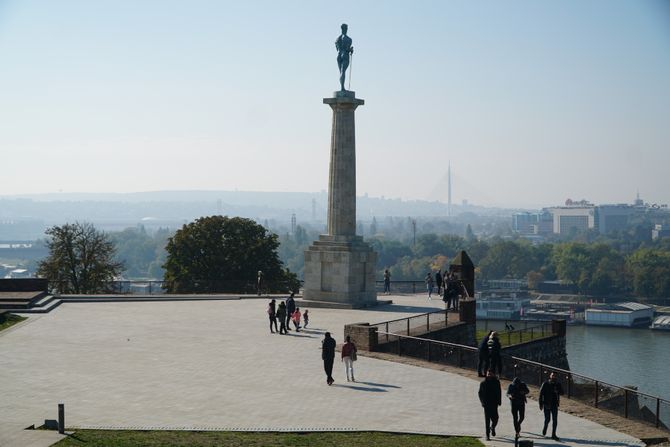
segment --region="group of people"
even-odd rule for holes
[[[335,355],[336,343],[335,339],[331,336],[330,332],[326,332],[323,340],[322,341],[322,359],[324,363],[324,368],[327,378],[327,383],[330,387],[334,382],[332,373]],[[350,336],[346,336],[346,341],[341,350],[341,360],[344,364],[348,383],[349,382],[355,382],[354,371],[353,365],[357,358],[357,349],[354,343],[351,341]]]
[[[498,408],[501,404],[501,383],[492,369],[487,369],[486,378],[480,384],[478,395],[481,404],[484,410],[486,439],[490,441],[490,436],[496,436],[496,427],[499,419]],[[560,397],[563,393],[562,385],[557,379],[556,375],[553,371],[541,386],[539,394],[539,409],[544,412],[544,423],[542,435],[546,436],[549,422],[552,421],[552,432],[551,439],[560,441],[556,433],[558,410],[560,402]],[[520,378],[516,377],[509,386],[507,390],[507,396],[510,402],[515,432],[515,447],[518,443],[521,430],[521,425],[525,417],[525,407],[529,390],[527,386]]]
[[[501,344],[499,340],[497,332],[493,331],[489,331],[489,333],[484,337],[480,343],[479,348],[478,375],[480,377],[484,377],[483,372],[490,369],[499,375],[502,373]]]
[[[445,303],[447,309],[458,310],[458,302],[462,289],[461,283],[453,272],[447,271],[442,276],[442,271],[438,270],[433,279],[432,272],[428,272],[424,280],[428,296],[428,300],[432,300],[432,296],[436,285],[437,287],[437,293]]]
[[[290,330],[290,323],[293,322],[295,331],[299,333],[301,328],[306,328],[309,323],[309,316],[308,309],[301,313],[300,308],[296,306],[294,298],[294,293],[291,293],[288,299],[282,302],[277,306],[275,298],[270,301],[267,308],[271,333],[287,334]],[[277,327],[277,320],[279,320],[279,330]],[[305,324],[301,327],[301,321]]]

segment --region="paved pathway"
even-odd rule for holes
[[[311,309],[310,328],[301,334],[270,335],[263,300],[194,302],[65,304],[48,315],[32,316],[21,325],[0,334],[0,445],[49,445],[54,440],[45,438],[41,444],[13,444],[3,440],[26,433],[22,428],[55,416],[58,401],[65,403],[67,427],[169,428],[239,430],[377,430],[482,436],[483,415],[476,396],[478,382],[458,375],[407,365],[360,357],[356,365],[358,383],[347,383],[341,363],[335,362],[335,386],[327,387],[320,357],[320,340],[328,329],[340,343],[345,322],[376,322],[426,311],[426,307],[440,307],[440,301],[428,302],[417,297],[392,297],[398,304],[370,310]],[[640,441],[589,421],[564,414],[559,415],[559,434],[570,445],[638,445]],[[529,437],[537,437],[542,421],[536,402],[530,402],[525,426]],[[513,431],[508,403],[503,402],[498,440],[512,440]],[[554,441],[535,439],[537,445],[552,445]]]

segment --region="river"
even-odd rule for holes
[[[632,329],[576,325],[567,327],[566,349],[571,371],[616,385],[633,385],[643,392],[670,400],[670,384],[667,372],[670,365],[670,331],[665,332],[646,329]]]

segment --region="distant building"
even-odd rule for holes
[[[653,307],[642,304],[633,302],[623,302],[625,303],[599,305],[586,309],[585,314],[585,321],[587,325],[613,326],[628,327],[647,327],[651,324],[654,313]]]
[[[635,206],[626,204],[617,204],[615,205],[599,205],[596,209],[596,221],[595,226],[601,234],[606,234],[615,231],[624,231],[629,227],[631,218],[638,212]]]
[[[545,235],[553,232],[553,216],[548,212],[544,210],[541,212],[537,213],[521,212],[512,214],[512,230],[523,235]]]
[[[670,237],[670,228],[661,224],[656,224],[652,230],[652,239],[655,240]]]
[[[530,307],[530,297],[528,292],[519,290],[490,290],[488,291],[475,293],[476,303],[476,317],[479,319],[519,320],[524,312],[524,308]]]
[[[579,202],[575,205],[572,201],[568,200],[566,206],[560,207],[545,208],[553,216],[553,232],[556,234],[568,234],[572,231],[585,232],[590,229],[594,229],[596,225],[596,208],[594,205],[584,201]]]

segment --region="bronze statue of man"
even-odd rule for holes
[[[350,62],[350,56],[353,52],[352,39],[347,35],[348,25],[343,23],[341,26],[342,34],[336,39],[335,45],[338,52],[337,61],[340,73],[340,79],[341,91],[345,91],[344,84],[345,78],[345,74]]]

